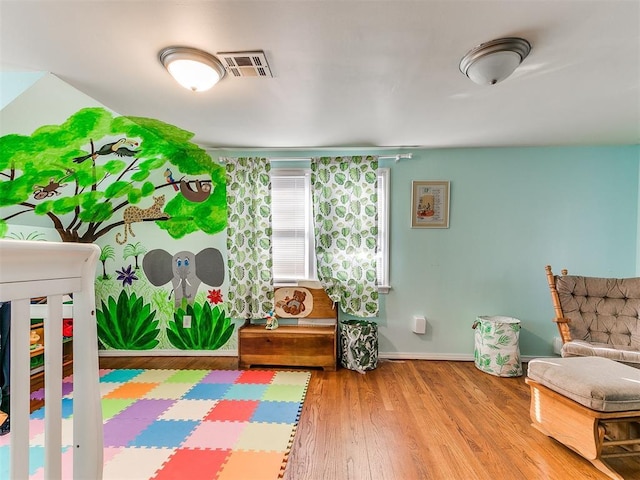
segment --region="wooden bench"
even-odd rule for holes
[[[238,329],[238,346],[239,368],[244,369],[256,366],[319,367],[326,371],[335,371],[337,367],[337,308],[323,289],[313,289],[297,288],[311,296],[308,308],[299,316],[304,324],[282,324],[275,330],[266,330],[264,323],[252,323],[248,321]],[[314,322],[329,321],[331,325],[321,324],[314,324]],[[286,315],[277,305],[276,313]],[[288,318],[296,318],[295,314]]]
[[[569,358],[536,359],[529,362],[526,382],[531,388],[530,414],[533,426],[546,435],[554,438],[590,461],[596,468],[616,480],[624,479],[603,460],[610,458],[640,455],[640,370],[602,357],[573,357]]]

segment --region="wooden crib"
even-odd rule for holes
[[[103,437],[100,393],[94,283],[96,266],[100,253],[99,247],[91,244],[62,243],[8,240],[2,239],[0,243],[0,302],[11,301],[11,406],[11,454],[10,479],[27,479],[29,474],[30,356],[29,348],[30,322],[30,298],[47,296],[48,314],[44,325],[46,342],[45,357],[45,479],[61,478],[62,464],[61,460],[62,336],[62,300],[64,294],[73,294],[74,331],[73,354],[74,385],[73,394],[73,478],[101,480],[103,464]]]

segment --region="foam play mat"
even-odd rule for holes
[[[104,426],[104,480],[119,480],[132,479],[247,480],[276,479],[282,477],[293,441],[311,373],[301,371],[151,370],[100,370],[100,381]],[[30,414],[30,479],[44,479],[44,413],[45,407]],[[62,431],[63,478],[72,478],[72,376],[63,380]],[[9,478],[9,448],[11,433],[0,438],[0,478]]]

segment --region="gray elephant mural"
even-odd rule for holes
[[[172,255],[163,249],[156,249],[144,254],[142,265],[145,275],[154,286],[161,286],[171,281],[173,286],[175,304],[176,308],[180,307],[184,298],[188,304],[192,304],[198,289],[201,283],[215,287],[222,285],[225,271],[223,257],[219,250],[212,248],[205,248],[197,254],[187,251],[182,251]]]

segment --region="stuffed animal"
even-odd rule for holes
[[[266,324],[265,328],[268,330],[274,330],[278,328],[278,322],[276,317],[273,311],[272,311],[270,312],[269,312],[266,318]]]

